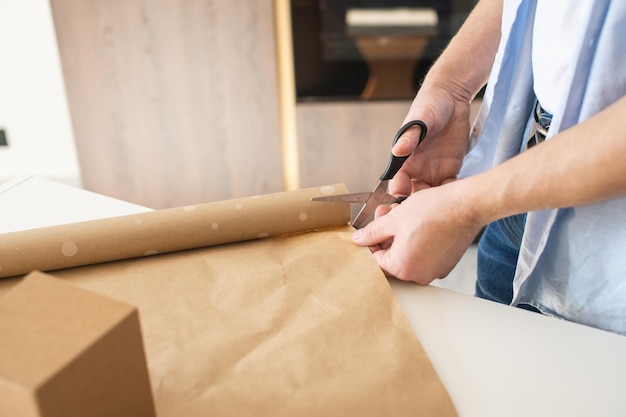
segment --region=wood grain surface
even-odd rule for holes
[[[304,187],[341,182],[345,184],[351,192],[370,191],[375,187],[389,160],[393,138],[400,127],[409,109],[411,101],[392,100],[388,101],[370,101],[299,103],[297,109],[298,138],[300,155],[301,185]],[[472,102],[470,120],[474,120],[482,101],[478,99]]]
[[[272,0],[89,0],[51,0],[51,4],[84,186],[89,190],[153,208],[162,208],[279,191],[283,188],[273,5]]]
[[[356,101],[352,102],[318,103],[299,103],[297,109],[298,135],[300,154],[301,183],[304,187],[327,183],[333,179],[337,182],[344,182],[351,192],[369,191],[374,188],[388,161],[393,138],[409,108],[410,101]]]

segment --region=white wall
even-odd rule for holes
[[[0,127],[6,129],[9,147],[0,147],[0,182],[12,177],[26,175],[35,175],[74,185],[80,185],[80,173],[75,148],[50,8],[48,0],[0,0]]]

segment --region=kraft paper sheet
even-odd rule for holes
[[[158,416],[347,416],[452,416],[457,415],[448,395],[393,296],[388,283],[367,249],[357,247],[351,243],[350,209],[347,205],[311,202],[311,197],[347,191],[339,185],[150,212],[0,235],[0,272],[4,277],[17,276],[0,280],[0,295],[19,280],[19,276],[34,270],[55,270],[52,275],[139,307],[150,377]]]

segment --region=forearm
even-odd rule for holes
[[[441,185],[456,178],[467,150],[470,125],[470,102],[487,80],[492,67],[499,42],[502,10],[502,0],[481,0],[468,17],[462,27],[430,70],[411,105],[403,123],[418,119],[423,121],[428,127],[428,134],[423,144],[417,147],[419,129],[411,129],[399,139],[392,149],[393,154],[399,156],[412,155],[400,171],[390,183],[389,190],[393,194],[406,195],[426,187]]]
[[[431,138],[443,133],[447,136],[454,134],[462,136],[463,143],[459,147],[464,155],[467,149],[468,132],[457,130],[453,132],[446,131],[451,124],[457,123],[467,125],[465,129],[469,130],[470,102],[487,81],[495,58],[501,35],[502,0],[480,0],[457,33],[428,72],[403,122],[418,119],[423,120],[429,128],[429,134]],[[406,143],[399,141],[392,151],[395,155],[406,155],[415,149],[417,136],[409,131]]]
[[[502,0],[480,0],[462,26],[428,73],[424,82],[425,87],[431,84],[446,84],[450,87],[465,100],[470,101],[486,83],[491,69],[501,36]]]
[[[621,196],[626,195],[626,170],[624,163],[626,156],[626,132],[621,123],[626,117],[626,96],[617,102],[584,122],[562,132],[543,143],[486,172],[467,179],[464,198],[471,215],[480,223],[486,224],[496,219],[519,213],[537,210],[575,206],[594,203]]]

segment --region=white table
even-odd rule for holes
[[[391,285],[398,301],[455,403],[460,416],[498,417],[519,416],[626,416],[626,337],[512,308],[432,286],[427,287],[391,280]],[[0,233],[42,226],[141,212],[149,209],[50,181],[32,177],[19,179],[0,185]]]

